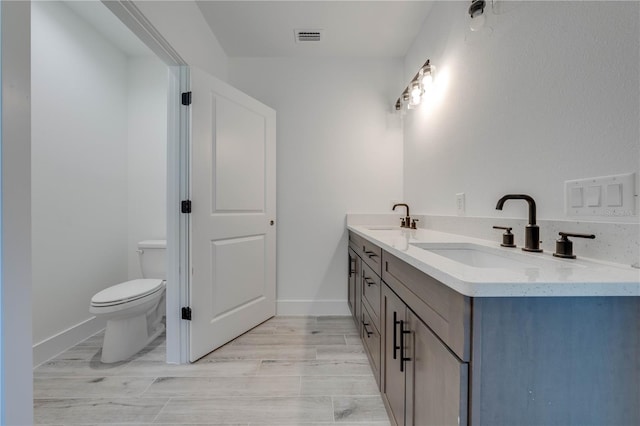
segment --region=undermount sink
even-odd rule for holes
[[[518,260],[494,251],[490,248],[479,245],[467,243],[412,243],[411,245],[468,266],[478,268],[505,268],[509,269],[516,268],[529,268],[537,266],[533,262],[529,263],[525,261]]]

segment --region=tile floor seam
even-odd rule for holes
[[[333,423],[336,423],[336,416],[335,407],[334,398],[335,397],[331,396],[332,413],[333,419]]]
[[[160,377],[155,377],[151,382],[140,395],[142,397],[151,387],[158,379]]]
[[[173,398],[171,397],[170,396],[158,412],[154,418],[151,422],[151,424],[154,424],[162,412],[167,406],[171,400]]]

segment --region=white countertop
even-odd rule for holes
[[[640,268],[582,258],[572,259],[562,259],[553,257],[551,252],[535,253],[526,253],[519,248],[502,248],[498,241],[490,241],[424,229],[411,230],[388,226],[376,226],[348,225],[347,228],[393,255],[443,283],[459,293],[472,297],[597,296],[640,296]],[[446,248],[448,244],[467,244],[489,254],[504,257],[509,265],[505,267],[476,267],[450,259],[414,245],[417,243],[437,243]]]

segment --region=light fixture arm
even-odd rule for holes
[[[479,15],[483,14],[486,3],[485,0],[472,0],[472,4],[470,6],[468,10],[469,15],[473,18],[474,18],[478,15]]]

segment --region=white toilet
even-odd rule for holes
[[[107,320],[101,359],[102,363],[113,363],[127,359],[142,349],[164,331],[164,325],[162,321],[165,311],[166,247],[166,240],[146,240],[138,243],[138,254],[144,279],[136,279],[112,286],[99,292],[91,298],[90,313]]]

